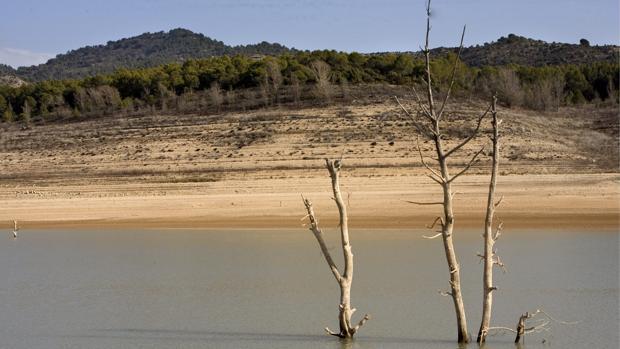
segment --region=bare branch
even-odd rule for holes
[[[501,235],[501,232],[503,228],[503,222],[500,222],[492,238],[493,241],[497,241]]]
[[[464,168],[459,172],[447,181],[450,182],[452,182],[453,181],[460,176],[470,169],[472,165],[476,162],[478,156],[484,151],[484,147],[482,147],[472,158],[465,168]]]
[[[480,129],[482,121],[491,109],[490,105],[485,112],[477,119],[477,123],[476,127],[468,137],[456,146],[444,154],[444,157],[448,157],[468,143],[477,135]]]
[[[437,291],[440,295],[445,297],[452,296],[452,292],[444,291],[438,289]]]
[[[464,35],[465,35],[466,27],[464,25],[462,33],[459,47],[457,55],[455,59],[451,75],[450,84],[443,101],[440,109],[437,116],[437,120],[441,120],[446,104],[450,96],[454,83],[457,69],[463,47]]]
[[[421,100],[417,91],[414,84],[413,86],[412,84],[412,90],[420,108],[427,118],[429,118],[430,121],[434,121],[434,119],[433,117],[428,110]]]
[[[326,328],[324,329],[327,334],[338,337],[341,337],[340,333],[338,333],[331,331],[328,327],[324,327]]]
[[[506,327],[491,327],[487,329],[488,332],[493,331],[509,331],[515,333],[517,333],[517,331],[513,329]]]
[[[537,333],[545,331],[549,331],[550,328],[548,326],[550,322],[548,321],[543,320],[536,325],[525,329],[525,333],[527,334],[532,333]]]
[[[494,208],[496,208],[500,205],[504,198],[504,196],[501,196],[499,200],[495,203],[494,204]]]
[[[418,103],[419,110],[421,114],[422,114],[431,121],[433,121],[432,115],[430,113],[424,104],[421,100],[414,85],[412,85],[412,90],[416,98],[416,102]],[[407,111],[400,101],[397,96],[394,96],[394,97],[401,108],[411,117],[413,117],[410,112]]]
[[[404,201],[411,204],[420,205],[443,205],[443,202],[418,202],[414,201],[402,200]]]
[[[502,270],[504,274],[505,272],[506,274],[507,270],[504,263],[501,261],[500,257],[495,254],[495,252],[493,253],[495,256],[495,260],[493,260],[493,264],[496,265],[502,269],[500,270]]]
[[[433,229],[437,223],[438,222],[440,222],[441,227],[443,228],[444,224],[444,221],[442,217],[437,217],[430,226],[425,226],[429,229]]]
[[[429,138],[433,135],[433,131],[431,130],[426,126],[422,124],[403,106],[398,98],[399,97],[394,96],[395,100],[396,100],[400,107],[409,118],[414,126],[418,132],[428,138]]]
[[[538,313],[542,313],[546,317],[554,322],[565,325],[574,325],[579,323],[582,321],[574,321],[570,322],[559,320],[553,317],[542,309],[537,309],[536,312]]]
[[[305,206],[308,213],[307,216],[310,221],[310,229],[313,233],[315,237],[326,260],[326,261],[336,280],[340,283],[342,279],[342,277],[337,267],[332,258],[328,248],[324,240],[322,232],[318,225],[318,221],[315,216],[312,204],[310,200],[306,199],[302,196],[302,200]]]
[[[437,183],[441,185],[445,184],[443,183],[445,182],[441,180],[436,178],[429,174],[427,174],[427,178],[428,177]]]
[[[429,176],[433,179],[440,184],[444,183],[445,181],[443,177],[426,163],[424,159],[419,141],[419,137],[417,137],[416,140],[417,149],[420,157],[421,162],[425,167],[427,170],[431,172],[431,174],[435,176],[436,177]]]
[[[431,240],[429,239],[434,239],[442,235],[442,232],[440,232],[435,235],[431,236],[422,235],[423,238],[427,239]]]
[[[413,119],[414,117],[404,106],[400,101],[397,96],[394,96],[394,100],[395,99],[397,103],[403,111],[408,117]]]
[[[361,327],[371,318],[370,315],[366,314],[365,315],[353,329],[352,329],[354,333]]]
[[[427,20],[424,51],[425,55],[426,76],[427,92],[427,96],[429,107],[429,113],[436,122],[437,118],[433,116],[435,115],[433,110],[435,109],[432,89],[432,85],[430,63],[430,59],[429,38],[431,26],[430,23],[431,10],[430,9],[431,1],[429,0],[427,3],[427,10],[426,8],[427,16]]]

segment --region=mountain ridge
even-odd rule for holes
[[[289,52],[299,52],[294,48],[289,48],[278,43],[261,42],[256,44],[231,46],[202,34],[181,28],[176,28],[167,32],[163,31],[153,33],[147,32],[140,35],[108,42],[104,44],[83,47],[60,54],[43,64],[15,69],[9,66],[0,64],[0,75],[13,75],[27,81],[38,81],[54,79],[77,79],[99,74],[108,74],[122,68],[129,69],[151,67],[175,62],[226,55],[277,55]],[[515,64],[527,66],[537,66],[567,64],[587,64],[599,61],[618,61],[620,47],[613,45],[590,46],[586,39],[582,39],[580,44],[558,43],[549,43],[512,34],[492,42],[463,48],[461,59],[465,64],[475,67]],[[432,55],[445,55],[458,49],[451,47],[439,47],[431,50]],[[421,52],[408,52],[419,57]]]
[[[584,64],[602,61],[618,60],[620,47],[613,45],[599,45],[591,46],[587,39],[581,39],[579,44],[548,42],[529,38],[513,34],[509,34],[495,41],[481,45],[475,45],[463,48],[461,55],[462,61],[472,67],[494,66],[512,64],[531,66],[536,66],[570,64]],[[457,48],[438,47],[430,51],[436,55],[440,55],[449,52],[456,52]]]
[[[37,81],[52,79],[73,79],[82,78],[93,75],[111,73],[120,68],[146,68],[189,59],[204,58],[215,56],[242,54],[252,55],[256,54],[273,55],[294,51],[280,44],[263,41],[257,44],[230,46],[202,34],[181,28],[177,28],[166,32],[162,31],[153,33],[147,32],[140,35],[108,42],[104,44],[82,47],[57,56],[40,65],[19,68],[14,71],[16,75],[26,80]]]

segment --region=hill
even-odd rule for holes
[[[183,61],[192,58],[204,58],[214,56],[241,54],[254,55],[277,55],[291,50],[286,47],[276,43],[263,42],[253,45],[229,46],[224,43],[185,29],[177,28],[168,32],[146,33],[133,37],[109,42],[104,45],[89,46],[70,51],[65,54],[60,54],[46,63],[35,66],[17,68],[17,75],[25,80],[36,81],[55,79],[75,79],[93,75],[111,73],[120,68],[140,68],[157,66],[166,63]]]
[[[544,41],[531,39],[510,33],[507,37],[502,37],[494,42],[463,48],[461,56],[463,62],[472,67],[497,66],[512,64],[527,66],[537,66],[571,64],[589,64],[595,62],[606,61],[617,62],[619,58],[619,47],[614,45],[590,46],[586,39],[582,39],[580,44],[556,43],[549,43]],[[456,51],[456,48],[446,48],[442,47],[431,50],[433,55],[440,55]]]
[[[317,170],[320,176],[324,176],[321,161],[324,157],[343,156],[347,159],[348,172],[354,171],[364,176],[397,172],[425,174],[415,150],[416,131],[403,117],[399,107],[390,97],[399,94],[405,104],[412,103],[408,88],[401,86],[367,85],[358,87],[352,86],[347,100],[339,99],[334,105],[318,106],[303,104],[298,107],[284,105],[252,110],[215,113],[185,114],[148,113],[143,115],[90,118],[76,118],[72,121],[39,123],[28,128],[18,123],[0,123],[0,133],[5,138],[0,147],[3,165],[0,169],[0,178],[4,184],[27,186],[34,184],[54,184],[115,183],[213,182],[232,179],[262,179],[307,176]],[[588,173],[617,172],[619,162],[617,107],[613,103],[606,106],[581,105],[576,107],[564,107],[554,113],[502,108],[503,132],[502,171],[507,174]],[[486,107],[486,103],[466,99],[450,104],[446,112],[452,123],[443,136],[449,146],[456,144],[468,136],[480,111]],[[451,159],[456,164],[465,164],[471,155],[488,141],[486,137],[479,137]],[[473,173],[486,173],[489,164],[483,161],[472,168]],[[431,156],[432,148],[425,141],[421,148]],[[490,125],[484,123],[485,133]]]
[[[168,63],[215,56],[242,54],[247,55],[276,55],[287,52],[295,51],[277,43],[263,42],[251,45],[231,46],[198,33],[179,28],[168,32],[146,33],[137,36],[109,42],[104,45],[89,46],[70,51],[65,54],[60,54],[46,63],[29,67],[21,67],[16,70],[8,66],[0,64],[0,75],[9,74],[16,75],[27,81],[39,81],[53,79],[77,79],[98,74],[109,74],[120,68],[139,68],[152,67]],[[619,47],[611,45],[591,46],[583,39],[581,44],[551,43],[510,34],[494,42],[463,48],[462,60],[470,66],[476,67],[515,64],[526,66],[537,66],[567,64],[587,64],[603,61],[617,62],[619,55]],[[441,47],[432,50],[433,55],[439,56],[456,51],[456,48]],[[413,55],[422,54],[418,52]]]

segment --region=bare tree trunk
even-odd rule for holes
[[[524,337],[525,333],[525,321],[532,316],[527,312],[520,316],[517,326],[516,335],[516,337],[514,343],[518,343],[520,342],[522,337]]]
[[[442,236],[446,259],[449,269],[450,281],[450,291],[441,293],[451,296],[454,304],[457,323],[457,337],[459,343],[469,343],[469,337],[460,281],[460,269],[453,242],[453,235],[454,223],[452,182],[465,173],[470,169],[484,149],[482,148],[472,156],[468,164],[453,175],[449,172],[448,158],[467,144],[479,134],[482,121],[492,107],[490,107],[478,117],[476,126],[472,133],[464,140],[450,149],[445,149],[442,140],[441,122],[444,121],[444,111],[451,94],[463,46],[465,28],[463,28],[459,49],[453,66],[449,85],[441,103],[436,103],[433,94],[433,86],[430,59],[429,38],[431,13],[430,8],[431,0],[427,0],[427,15],[425,45],[425,67],[426,101],[421,99],[414,85],[413,90],[419,108],[416,114],[411,112],[402,105],[397,97],[395,99],[420,134],[433,142],[437,157],[438,169],[432,167],[426,163],[419,144],[418,149],[421,161],[429,172],[428,176],[442,187],[443,200],[435,202],[409,202],[414,204],[425,205],[441,205],[443,209],[442,215],[436,219],[429,228],[433,228],[438,222],[441,228],[435,236],[425,238],[433,239]]]
[[[448,179],[442,184],[443,194],[443,199],[444,215],[442,227],[442,236],[446,258],[450,273],[450,282],[451,290],[449,293],[453,300],[457,321],[457,335],[459,343],[465,343],[469,342],[466,318],[460,283],[460,267],[456,255],[452,238],[454,222],[454,216],[452,206],[452,202],[453,194],[451,188],[451,183]],[[443,151],[440,137],[436,137],[435,143],[442,177],[445,179],[450,178],[446,161],[445,155]]]
[[[453,196],[449,171],[446,157],[440,136],[434,136],[433,139],[440,169],[441,181],[441,185],[443,193],[443,217],[441,220],[441,234],[450,275],[450,292],[447,293],[452,297],[455,309],[457,324],[457,335],[459,343],[466,343],[469,341],[467,328],[466,316],[462,296],[460,282],[460,269],[454,247],[453,240],[454,215],[452,202]],[[432,91],[430,85],[430,72],[427,77],[429,80],[428,89],[429,111],[434,115],[434,105]],[[440,134],[439,124],[438,120],[434,122],[434,131],[436,135]],[[427,68],[429,73],[431,68]]]
[[[500,262],[494,258],[495,254],[493,248],[500,232],[501,224],[495,234],[493,232],[493,220],[496,207],[499,203],[495,203],[495,193],[499,163],[499,123],[497,118],[496,105],[496,97],[493,98],[491,110],[493,131],[492,140],[493,145],[491,178],[489,188],[485,221],[484,242],[484,254],[480,257],[484,260],[483,281],[483,301],[482,318],[477,340],[478,343],[484,343],[486,339],[490,325],[493,298],[492,293],[497,288],[493,286],[493,269],[494,265]]]
[[[454,75],[453,73],[451,85],[446,94],[446,99],[439,112],[436,111],[433,95],[430,62],[429,35],[430,31],[430,0],[427,6],[427,26],[425,44],[425,59],[426,69],[428,111],[432,119],[432,128],[433,134],[432,138],[434,142],[441,176],[441,184],[443,192],[443,209],[442,236],[446,258],[450,274],[450,293],[454,304],[457,322],[457,335],[459,343],[465,343],[469,342],[466,317],[460,283],[460,267],[456,255],[452,238],[454,222],[454,217],[452,205],[453,193],[452,195],[451,184],[452,179],[449,173],[446,155],[443,148],[439,123],[454,80]],[[458,63],[458,57],[455,66],[455,70]]]
[[[333,195],[339,211],[339,223],[341,235],[342,248],[344,257],[344,274],[340,273],[331,256],[324,241],[322,232],[318,226],[318,222],[313,210],[312,204],[309,200],[304,198],[303,201],[307,211],[310,222],[310,229],[313,233],[330,268],[340,288],[339,318],[339,332],[333,332],[326,328],[325,329],[329,334],[343,338],[351,338],[366,321],[371,318],[367,313],[357,325],[351,325],[351,317],[356,309],[351,307],[351,297],[350,297],[354,266],[351,246],[349,241],[348,224],[348,219],[345,205],[340,192],[339,176],[339,172],[341,168],[341,160],[330,160],[326,159],[326,165],[331,177]]]

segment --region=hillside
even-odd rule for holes
[[[619,47],[614,45],[590,46],[585,40],[581,44],[551,43],[510,34],[506,37],[502,37],[494,42],[464,48],[461,55],[462,60],[468,65],[473,67],[494,66],[513,64],[528,66],[536,66],[570,64],[589,64],[594,62],[607,61],[617,62],[619,55]],[[455,48],[442,48],[432,49],[432,54],[439,55],[454,52]]]
[[[323,157],[344,157],[346,166],[343,176],[343,189],[351,206],[351,220],[356,226],[401,228],[422,227],[432,221],[437,213],[435,206],[412,207],[406,200],[425,201],[440,194],[439,187],[426,177],[416,149],[417,132],[403,117],[399,108],[390,96],[400,95],[406,105],[414,107],[407,87],[366,86],[352,87],[350,101],[340,101],[330,106],[284,106],[213,114],[189,113],[178,115],[155,113],[129,117],[120,115],[96,118],[77,118],[73,121],[41,123],[27,128],[18,123],[0,123],[0,156],[3,160],[0,170],[0,199],[7,207],[0,214],[5,221],[17,217],[29,225],[62,226],[118,227],[124,225],[135,227],[300,227],[303,210],[299,193],[312,197],[324,224],[335,226],[333,203],[328,198],[329,181],[323,166]],[[502,134],[500,193],[507,198],[501,209],[501,220],[512,228],[575,227],[617,229],[618,131],[617,105],[565,107],[553,113],[501,108]],[[488,181],[488,156],[484,156],[456,185],[455,209],[462,213],[459,226],[480,226]],[[461,141],[471,132],[475,118],[487,104],[464,99],[448,106],[446,117],[453,122],[442,135],[449,147]],[[481,135],[450,158],[455,170],[463,167],[488,138]],[[424,155],[431,157],[434,149],[424,140],[421,144]],[[488,120],[483,127],[488,132]]]
[[[151,67],[167,63],[182,61],[192,58],[204,58],[214,56],[242,54],[252,55],[256,54],[267,55],[279,54],[291,50],[279,44],[263,42],[258,44],[241,46],[229,46],[220,41],[215,40],[198,33],[179,28],[167,32],[147,33],[137,36],[109,42],[105,45],[89,46],[74,50],[58,55],[44,64],[28,67],[20,67],[17,71],[18,76],[26,80],[37,81],[52,79],[75,79],[97,74],[111,73],[120,68],[136,68]]]
[[[193,58],[203,58],[216,56],[242,54],[249,55],[274,55],[297,50],[288,48],[277,43],[262,42],[255,45],[231,46],[198,33],[183,29],[174,29],[167,32],[147,33],[137,36],[109,42],[104,45],[89,46],[70,51],[65,54],[60,54],[46,63],[29,67],[21,67],[16,70],[8,66],[0,64],[0,75],[9,73],[14,74],[27,81],[38,81],[52,79],[72,79],[101,74],[111,73],[120,68],[139,68],[156,66],[167,63],[183,61]],[[494,42],[464,48],[462,58],[465,63],[473,67],[506,65],[512,63],[527,66],[536,66],[566,64],[587,64],[603,61],[618,61],[618,46],[609,45],[601,46],[590,46],[586,41],[582,44],[550,43],[511,34]],[[440,56],[457,49],[441,47],[433,50],[433,55]]]
[[[345,156],[351,171],[366,175],[399,171],[424,173],[415,149],[416,132],[403,118],[398,107],[389,97],[395,95],[406,97],[407,87],[364,86],[351,91],[351,100],[324,107],[269,108],[252,111],[209,114],[172,115],[161,113],[132,117],[121,116],[78,120],[68,123],[48,123],[26,128],[19,124],[0,124],[3,140],[0,144],[0,156],[3,160],[0,177],[5,184],[63,183],[68,184],[98,181],[143,183],[164,182],[210,182],[233,178],[268,178],[272,176],[299,176],[321,168],[321,159],[327,156]],[[587,106],[564,108],[554,114],[501,108],[504,125],[502,172],[515,174],[536,173],[584,173],[617,171],[618,157],[617,137],[618,133],[617,108],[613,105],[603,108]],[[467,136],[476,115],[485,108],[485,103],[464,101],[450,106],[449,116],[454,123],[445,132],[446,141],[451,145]],[[463,150],[453,161],[460,165],[488,139],[481,137]],[[484,161],[473,172],[487,171]],[[423,143],[423,150],[431,154],[430,144]]]

